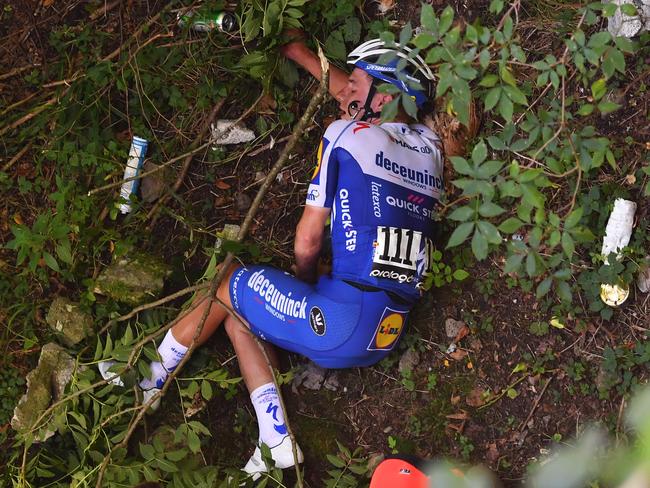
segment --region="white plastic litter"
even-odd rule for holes
[[[646,293],[650,292],[650,256],[646,256],[645,262],[641,267],[641,269],[637,278],[637,285],[639,289],[642,293]]]
[[[234,126],[235,120],[222,119],[217,121],[216,124],[211,124],[212,141],[215,146],[237,144],[248,142],[252,140],[256,137],[254,132],[240,124]]]
[[[606,264],[608,255],[613,252],[617,253],[623,248],[628,245],[631,237],[637,204],[631,201],[618,198],[615,200],[613,209],[608,221],[606,228],[606,233],[603,240],[602,253],[605,258]]]
[[[619,6],[629,4],[636,7],[638,15],[630,16],[621,12],[620,7],[613,16],[608,19],[608,31],[613,36],[621,36],[630,38],[638,34],[643,30],[650,30],[650,0],[612,0],[613,3]]]

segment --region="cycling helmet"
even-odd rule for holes
[[[421,57],[410,48],[393,42],[389,45],[380,39],[372,39],[360,45],[348,55],[347,63],[363,70],[372,77],[394,85],[402,91],[413,98],[417,106],[421,107],[433,94],[433,87],[434,75]],[[386,53],[393,54],[393,58],[386,63],[380,63],[380,58]],[[398,68],[401,60],[405,60],[406,68],[402,69]],[[405,80],[418,83],[423,88],[418,88]]]

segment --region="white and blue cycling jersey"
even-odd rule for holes
[[[230,296],[234,309],[250,323],[252,333],[271,343],[306,356],[325,368],[338,368],[371,365],[382,359],[395,348],[405,331],[411,306],[419,296],[430,269],[434,223],[432,219],[434,206],[442,191],[442,162],[438,139],[426,126],[390,123],[377,126],[362,122],[336,121],[327,129],[319,150],[317,167],[308,190],[307,204],[331,209],[333,276],[322,275],[316,284],[309,284],[272,267],[257,265],[242,267],[233,272],[230,281]]]
[[[419,297],[431,265],[434,207],[443,189],[442,173],[443,167],[439,138],[425,126],[420,124],[388,123],[374,125],[362,122],[340,120],[331,124],[325,133],[318,151],[318,163],[308,190],[307,205],[331,208],[331,230],[333,261],[332,277],[391,291],[410,301],[414,301]]]

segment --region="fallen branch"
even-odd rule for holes
[[[15,68],[6,73],[0,74],[0,80],[8,79],[21,73],[40,66],[38,63],[36,64]]]
[[[1,170],[2,172],[6,172],[8,170],[32,147],[33,143],[33,140],[26,145],[7,163],[3,166]]]
[[[147,216],[147,220],[153,218],[153,221],[149,224],[149,228],[153,227],[157,218],[156,215],[158,211],[171,194],[176,192],[180,187],[189,169],[194,153],[192,153],[185,158],[177,179],[170,190],[160,197],[154,206],[149,212]],[[199,133],[189,148],[193,149],[198,146],[201,141],[209,130],[211,124],[225,103],[225,98],[221,98],[215,105],[209,115],[205,118],[204,123]]]
[[[17,120],[1,129],[0,130],[0,136],[18,127],[24,123],[30,120],[42,112],[51,105],[57,102],[60,96],[54,96],[48,100],[43,104],[37,107]]]
[[[209,283],[200,283],[200,284],[188,287],[187,287],[172,294],[155,301],[137,307],[126,314],[110,320],[99,332],[98,336],[104,333],[114,325],[121,322],[128,320],[143,311],[154,308],[169,302],[181,296],[201,290],[208,287]]]
[[[539,394],[536,399],[526,419],[520,424],[519,429],[520,433],[523,430],[530,420],[532,416],[540,402],[549,385],[555,376],[553,374],[547,381]]]
[[[175,183],[170,191],[161,197],[147,215],[147,219],[153,218],[152,222],[149,224],[148,229],[152,229],[157,219],[157,213],[167,199],[174,193],[178,191],[189,169],[192,159],[192,154],[184,160],[183,165]],[[198,144],[208,131],[212,122],[221,108],[226,99],[222,99],[214,108],[210,114],[206,119],[201,131],[193,143],[193,145]],[[262,94],[256,100],[243,114],[224,131],[222,135],[225,136],[237,126],[242,121],[248,117],[263,98],[264,94]]]

